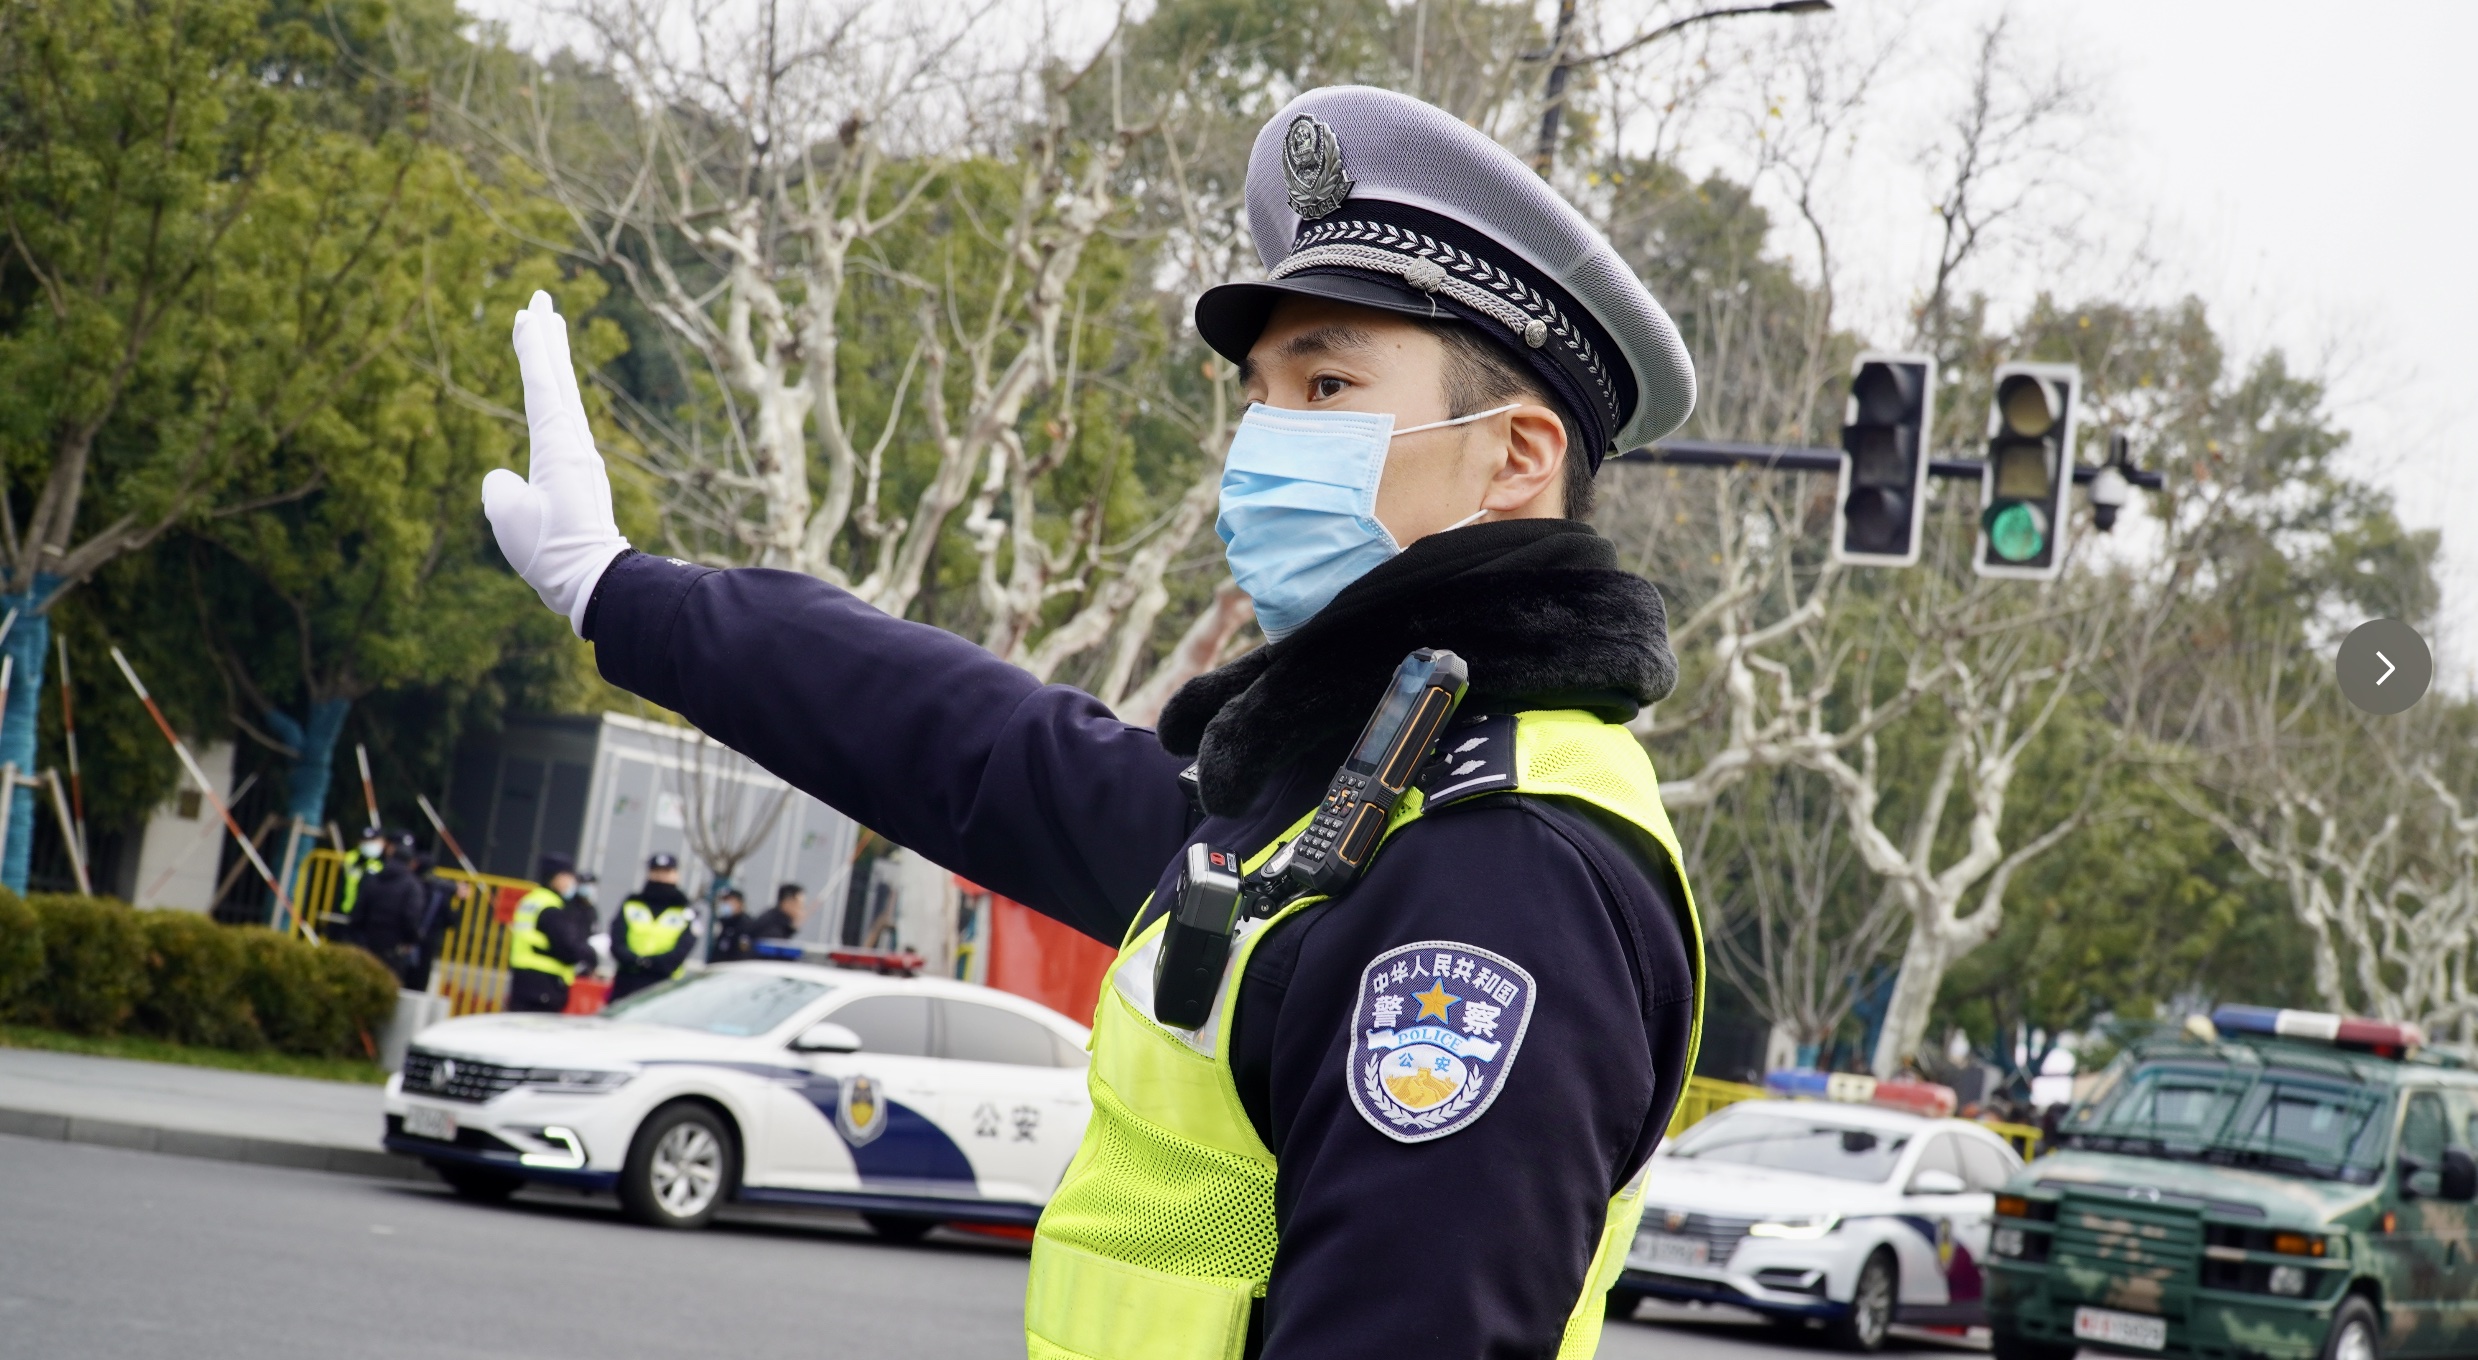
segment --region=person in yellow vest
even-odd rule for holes
[[[343,866],[341,882],[329,922],[329,932],[341,941],[349,941],[352,935],[353,915],[366,880],[374,878],[384,870],[388,838],[385,830],[377,825],[363,828],[353,850],[348,853]]]
[[[646,884],[623,903],[611,931],[612,951],[618,965],[609,1000],[615,1001],[680,974],[697,943],[692,906],[678,885],[680,876],[677,857],[665,852],[649,857]]]
[[[1040,681],[954,634],[894,618],[828,583],[790,571],[712,569],[633,550],[618,532],[559,317],[541,293],[515,325],[532,439],[530,476],[492,471],[483,500],[506,559],[594,648],[603,676],[669,709],[894,842],[1120,949],[1093,1018],[1090,1124],[1036,1231],[1026,1302],[1026,1347],[1035,1360],[1589,1356],[1640,1212],[1640,1179],[1692,1065],[1700,1014],[1701,938],[1651,761],[1624,724],[1675,684],[1661,600],[1587,524],[1599,460],[1673,431],[1693,406],[1694,376],[1673,324],[1604,238],[1518,159],[1444,111],[1384,90],[1333,87],[1301,94],[1259,134],[1247,174],[1248,217],[1267,276],[1206,291],[1194,313],[1202,342],[1237,367],[1249,404],[1225,453],[1216,527],[1266,644],[1184,684],[1151,728],[1129,725],[1088,694]],[[1468,664],[1469,691],[1355,885],[1339,897],[1294,896],[1243,922],[1200,1025],[1164,1020],[1153,978],[1182,864],[1200,843],[1263,866],[1307,826],[1407,652],[1449,648]]]
[[[548,853],[540,858],[538,885],[519,900],[509,932],[510,990],[506,1009],[517,1012],[560,1012],[566,1008],[570,987],[581,967],[592,965],[597,957],[589,939],[596,923],[592,905],[577,899],[578,879],[571,856]]]

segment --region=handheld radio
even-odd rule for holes
[[[1240,918],[1268,915],[1281,903],[1306,894],[1339,896],[1365,869],[1391,815],[1468,690],[1467,665],[1453,651],[1419,649],[1403,660],[1345,763],[1336,771],[1309,826],[1255,873],[1242,875],[1239,855],[1198,843],[1188,847],[1155,967],[1155,1016],[1165,1025],[1194,1030],[1209,1016]]]

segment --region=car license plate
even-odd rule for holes
[[[2076,1338],[2152,1350],[2164,1349],[2167,1337],[2165,1319],[2084,1306],[2076,1308],[2072,1330]]]
[[[403,1129],[408,1136],[454,1142],[458,1128],[456,1117],[449,1111],[428,1107],[410,1106],[404,1116]]]
[[[1638,1242],[1639,1254],[1646,1264],[1656,1266],[1703,1267],[1709,1262],[1709,1244],[1703,1239],[1656,1232],[1644,1232]]]

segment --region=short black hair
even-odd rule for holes
[[[1568,438],[1562,481],[1565,518],[1587,520],[1596,506],[1597,492],[1593,461],[1577,435],[1578,424],[1566,407],[1504,343],[1457,319],[1424,323],[1442,345],[1445,357],[1443,383],[1449,418],[1458,418],[1504,403],[1508,398],[1523,397],[1546,407],[1558,418]]]
[[[804,894],[805,890],[803,886],[797,883],[784,883],[778,886],[775,902],[778,908],[793,898]]]

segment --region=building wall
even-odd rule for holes
[[[721,831],[706,841],[753,842],[732,875],[756,910],[771,905],[777,885],[791,881],[809,888],[813,903],[835,903],[845,894],[856,829],[848,819],[695,731],[614,713],[593,717],[529,716],[512,719],[500,732],[473,737],[460,749],[446,814],[451,829],[485,872],[531,879],[544,853],[567,854],[600,879],[599,902],[606,920],[643,881],[647,858],[660,851],[680,858],[685,891],[700,900],[716,885],[689,829],[693,817]],[[804,933],[824,943],[832,912],[819,910]]]
[[[989,986],[1031,999],[1089,1026],[1094,1019],[1102,978],[1116,954],[1112,948],[1013,901],[993,894],[989,898],[989,929],[985,980]]]
[[[184,771],[174,793],[149,816],[141,837],[134,880],[127,888],[134,905],[206,912],[212,905],[226,831],[212,803]],[[230,742],[219,742],[193,749],[217,796],[225,796],[231,786],[235,752]]]

